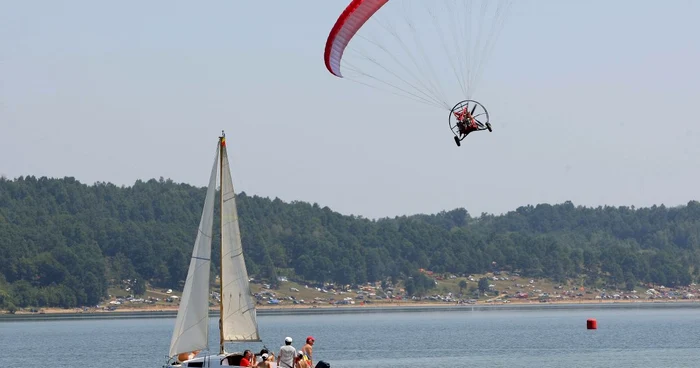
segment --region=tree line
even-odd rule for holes
[[[429,215],[424,214],[372,220],[358,216],[341,214],[316,204],[250,196],[242,192],[236,196],[247,267],[251,276],[273,282],[281,275],[297,280],[316,283],[354,284],[377,281],[403,282],[415,294],[429,289],[429,282],[416,271],[422,268],[441,274],[481,274],[496,267],[531,277],[542,277],[561,282],[574,279],[586,284],[629,288],[641,282],[670,286],[687,285],[700,277],[700,203],[693,201],[678,207],[653,206],[648,208],[575,206],[572,202],[523,206],[503,215],[482,214],[474,217],[464,207]],[[133,186],[118,186],[103,182],[87,185],[69,177],[59,179],[27,176],[14,179],[0,178],[0,308],[35,306],[71,307],[97,304],[106,296],[108,287],[127,279],[138,280],[140,290],[146,282],[158,287],[181,288],[185,278],[205,195],[206,189],[164,179],[135,182]],[[217,274],[218,252],[213,251],[213,275]],[[215,221],[215,240],[219,234]]]

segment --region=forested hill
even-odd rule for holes
[[[279,275],[310,281],[349,284],[390,278],[396,283],[424,268],[439,273],[482,273],[490,270],[494,262],[501,269],[521,272],[522,276],[547,277],[556,280],[585,277],[587,284],[623,286],[642,281],[668,285],[689,284],[700,275],[697,265],[700,259],[700,203],[691,200],[686,206],[641,208],[613,207],[593,208],[577,207],[570,203],[521,207],[503,216],[482,215],[474,218],[463,208],[432,215],[403,216],[390,219],[373,220],[339,214],[326,207],[302,202],[289,203],[239,193],[238,204],[246,259],[251,276],[273,280]],[[105,183],[85,185],[72,178],[52,179],[28,176],[11,180],[0,178],[0,308],[12,304],[18,306],[70,306],[95,304],[105,295],[109,283],[125,279],[146,280],[156,286],[180,288],[185,278],[206,189],[164,180],[137,181],[132,187],[120,187]],[[218,252],[212,252],[216,265]]]

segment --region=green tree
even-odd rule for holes
[[[139,279],[134,280],[133,293],[136,296],[142,296],[146,293],[147,289],[145,280],[141,278],[137,278]]]
[[[412,284],[411,295],[423,295],[434,292],[435,284],[431,277],[416,274],[419,268],[445,274],[483,274],[493,271],[492,262],[497,262],[498,269],[519,272],[525,277],[541,277],[561,281],[585,278],[586,285],[630,287],[639,283],[654,283],[671,287],[687,285],[700,277],[700,234],[700,204],[695,200],[676,207],[654,206],[644,208],[603,206],[597,207],[576,206],[572,203],[526,205],[499,216],[486,214],[472,218],[463,207],[437,213],[370,220],[357,216],[346,216],[315,204],[298,201],[287,202],[239,193],[237,197],[243,250],[249,275],[275,283],[278,273],[306,282],[346,284],[391,280],[392,285]],[[71,177],[55,179],[30,176],[9,179],[0,177],[0,254],[4,267],[0,267],[0,288],[15,307],[91,305],[105,297],[108,286],[121,285],[122,280],[136,279],[155,286],[181,289],[186,276],[206,189],[177,183],[165,178],[136,181],[133,185],[120,187],[109,183],[83,184]],[[212,252],[213,275],[217,275],[220,255],[215,246]],[[212,245],[217,245],[220,234],[219,222],[214,221]]]
[[[489,290],[489,282],[488,278],[484,277],[483,277],[479,279],[478,284],[478,290],[482,293],[483,293]]]
[[[460,280],[459,284],[458,285],[460,290],[460,294],[463,294],[464,289],[468,288],[467,287],[467,282],[464,280]]]
[[[415,281],[411,278],[410,278],[405,281],[405,285],[404,285],[407,295],[412,296],[416,295],[416,288]]]

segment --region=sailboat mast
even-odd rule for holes
[[[223,243],[223,201],[224,203],[223,194],[223,164],[224,158],[225,134],[222,129],[222,135],[220,138],[219,151],[219,162],[220,194],[220,242],[219,246],[220,250],[220,263],[219,267],[220,271],[219,275],[220,285],[220,318],[219,322],[220,342],[220,354],[224,354],[224,338],[223,323],[224,309],[223,302],[224,298],[223,283],[223,258],[224,254]]]

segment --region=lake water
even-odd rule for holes
[[[416,367],[440,366],[449,367],[611,367],[700,367],[700,308],[667,308],[629,309],[469,311],[381,313],[321,315],[258,316],[264,345],[277,353],[285,336],[293,337],[295,347],[300,348],[308,334],[317,338],[314,350],[315,359],[328,361],[333,368]],[[161,367],[165,361],[175,318],[142,318],[138,319],[70,320],[60,321],[12,321],[0,323],[0,367]],[[216,350],[218,344],[217,321],[212,318],[211,347]],[[230,350],[239,351],[246,347],[259,351],[263,344],[248,344],[244,346],[232,344]],[[598,322],[598,330],[586,330],[587,318],[595,318]]]

